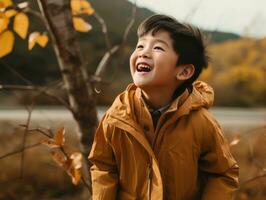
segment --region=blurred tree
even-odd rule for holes
[[[98,122],[96,109],[95,94],[95,85],[102,81],[101,76],[108,62],[114,53],[115,53],[122,47],[126,40],[129,32],[134,22],[136,10],[136,5],[133,5],[131,20],[125,29],[124,37],[120,45],[112,46],[110,40],[105,22],[91,6],[87,0],[37,0],[39,6],[40,12],[31,9],[28,2],[15,4],[10,0],[1,0],[0,5],[1,10],[0,17],[0,41],[1,45],[0,54],[1,58],[12,52],[14,44],[14,33],[8,27],[11,17],[14,17],[14,24],[13,29],[21,38],[25,39],[28,34],[28,29],[30,21],[26,13],[33,14],[41,19],[44,23],[48,33],[32,32],[28,38],[28,49],[31,50],[37,44],[44,48],[48,41],[48,34],[51,40],[53,48],[55,52],[63,82],[63,90],[64,88],[68,97],[67,102],[56,94],[51,93],[44,87],[38,87],[22,77],[21,77],[28,85],[1,85],[0,89],[5,89],[34,90],[56,99],[70,110],[77,123],[81,137],[81,150],[86,157],[91,148],[94,133]],[[86,15],[92,15],[92,13],[102,26],[102,30],[107,48],[107,50],[99,64],[94,75],[89,76],[86,68],[86,64],[82,56],[75,29],[81,32],[87,32],[91,29],[91,25],[86,22],[81,16]]]
[[[266,87],[265,83],[266,77],[266,59],[265,55],[266,51],[266,38],[260,39],[243,38],[238,40],[230,41],[223,43],[210,45],[209,50],[211,58],[211,68],[205,71],[200,78],[210,83],[215,88],[215,102],[217,106],[266,106]]]

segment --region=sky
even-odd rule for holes
[[[211,30],[216,30],[235,33],[246,36],[255,37],[259,38],[266,37],[266,0],[137,0],[137,5],[140,7],[144,7],[149,9],[157,13],[170,15],[183,22],[188,22],[193,24],[201,28]],[[132,2],[135,0],[128,0]]]

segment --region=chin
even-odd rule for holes
[[[149,89],[151,86],[149,84],[145,83],[134,82],[135,85],[139,88],[145,91]]]

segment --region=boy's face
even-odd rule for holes
[[[176,77],[176,76],[180,69],[177,66],[178,56],[173,47],[172,40],[168,32],[163,30],[159,30],[155,35],[149,33],[139,38],[135,51],[132,54],[130,58],[130,69],[134,84],[144,90],[154,89],[158,88],[159,89],[167,88],[174,90],[178,86],[179,82]]]

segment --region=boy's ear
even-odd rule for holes
[[[179,68],[177,73],[176,76],[177,80],[187,80],[192,77],[195,71],[195,68],[193,64],[185,64],[187,65],[182,65],[177,67]]]

